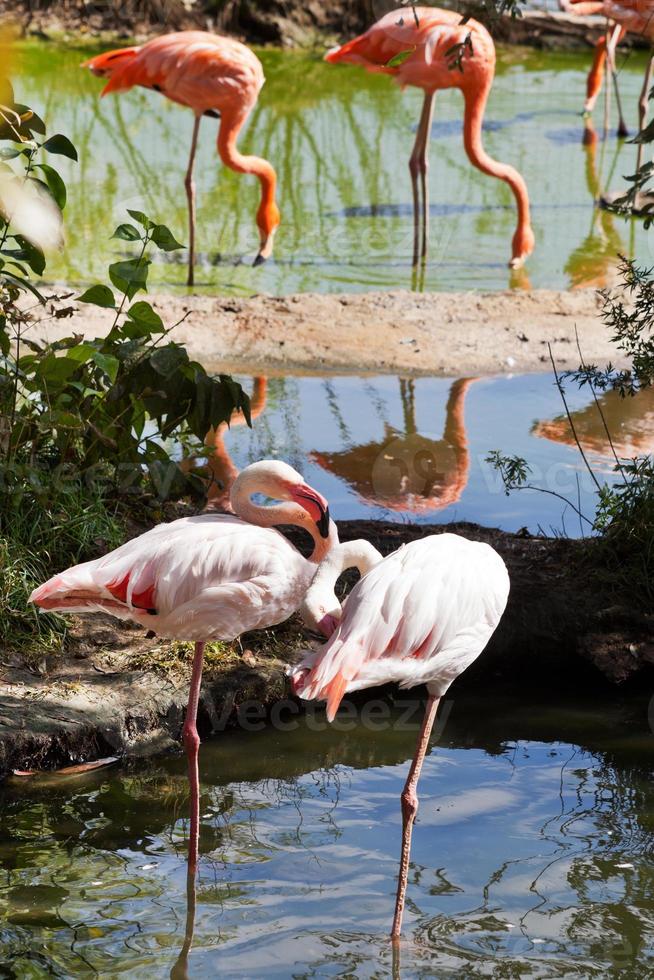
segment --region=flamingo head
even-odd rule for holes
[[[274,200],[266,204],[262,204],[257,214],[257,225],[259,229],[260,237],[260,248],[253,265],[258,266],[264,263],[272,255],[275,235],[281,221],[281,216],[278,208]]]
[[[268,459],[253,463],[243,469],[234,482],[230,497],[234,512],[245,519],[258,523],[257,518],[248,516],[252,496],[257,493],[273,500],[293,502],[299,509],[291,508],[294,512],[290,521],[281,518],[288,515],[274,513],[281,519],[277,523],[297,523],[305,526],[310,520],[317,526],[320,536],[326,540],[333,536],[334,542],[338,541],[335,525],[331,522],[327,500],[317,491],[306,483],[301,474],[288,464],[280,460]],[[254,505],[259,511],[267,509]],[[270,526],[268,519],[262,526]]]
[[[317,491],[304,482],[288,486],[288,490],[291,499],[306,511],[309,516],[315,523],[322,538],[328,538],[330,531],[330,514],[327,500]]]
[[[315,633],[321,634],[328,640],[339,626],[342,616],[342,608],[335,595],[326,590],[318,594],[310,589],[302,603],[299,611],[304,624]]]

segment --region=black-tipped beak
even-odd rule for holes
[[[260,252],[257,255],[254,260],[253,265],[255,267],[261,266],[267,261],[267,257]]]
[[[322,538],[327,539],[329,536],[330,518],[329,509],[327,507],[322,513],[317,525],[319,532]]]

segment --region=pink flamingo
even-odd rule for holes
[[[405,688],[426,684],[429,697],[415,753],[401,797],[403,821],[401,857],[395,911],[391,935],[394,943],[399,942],[408,876],[412,830],[418,808],[417,785],[440,699],[458,675],[480,655],[499,623],[509,595],[509,577],[503,561],[490,546],[444,532],[412,542],[383,559],[365,540],[342,544],[333,549],[320,566],[300,610],[307,624],[324,631],[337,626],[326,643],[289,671],[294,692],[303,698],[327,700],[327,720],[333,721],[344,693],[393,682]],[[340,607],[333,588],[342,570],[356,565],[363,576]]]
[[[614,34],[617,38],[616,45],[627,32],[639,35],[654,44],[654,0],[563,0],[562,7],[573,14],[586,15],[598,14],[615,23]],[[654,53],[649,59],[639,100],[639,133],[644,129],[649,99],[649,93],[654,65]],[[644,144],[638,143],[637,169],[641,168]]]
[[[628,134],[628,129],[624,118],[618,85],[615,61],[616,49],[626,33],[626,29],[619,24],[609,24],[606,34],[601,36],[596,43],[593,62],[587,78],[587,85],[586,100],[584,104],[584,115],[591,115],[601,90],[604,77],[605,66],[607,62],[612,77],[618,110],[618,136],[625,138]],[[566,3],[561,6],[568,12],[575,14],[575,7]]]
[[[482,142],[482,122],[495,73],[495,46],[486,28],[473,19],[465,20],[455,12],[432,7],[414,7],[411,14],[405,8],[393,11],[383,17],[361,36],[327,53],[326,60],[331,63],[342,62],[361,65],[370,71],[392,75],[401,86],[411,85],[424,90],[424,101],[416,138],[409,164],[412,182],[414,209],[414,264],[426,257],[428,236],[428,191],[427,187],[428,153],[435,94],[439,89],[460,88],[464,97],[464,146],[471,163],[485,174],[499,178],[509,185],[517,203],[518,222],[512,241],[511,267],[519,267],[534,249],[534,237],[530,221],[528,190],[524,179],[512,166],[495,161],[485,152]],[[420,202],[419,179],[422,192],[422,237],[420,233]]]
[[[69,568],[36,589],[29,598],[43,610],[67,613],[101,612],[136,623],[163,637],[195,642],[195,650],[183,738],[188,760],[191,803],[191,823],[189,845],[189,874],[195,875],[198,852],[199,816],[199,789],[197,716],[205,643],[212,640],[233,640],[243,632],[268,627],[286,620],[299,606],[321,560],[338,541],[336,526],[330,519],[327,501],[292,468],[281,461],[261,461],[245,468],[233,484],[231,502],[236,516],[211,514],[185,518],[157,526],[101,558]],[[305,528],[314,540],[314,550],[308,560],[276,529],[275,525],[293,525]],[[267,506],[256,505],[250,498],[257,492],[282,502]]]
[[[185,180],[189,218],[189,248],[188,285],[192,286],[194,282],[196,212],[193,173],[200,123],[203,115],[219,117],[218,151],[224,164],[237,172],[257,175],[261,185],[261,199],[256,219],[260,234],[260,248],[254,264],[259,265],[272,255],[274,236],[280,221],[280,214],[275,200],[277,180],[275,170],[269,162],[256,156],[245,156],[237,149],[237,138],[256,102],[265,79],[261,62],[249,48],[235,40],[201,31],[183,31],[156,38],[143,45],[110,51],[97,56],[84,63],[94,74],[109,79],[101,94],[128,90],[137,85],[157,91],[175,102],[193,109],[195,116],[189,160]]]

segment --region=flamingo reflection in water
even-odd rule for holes
[[[604,208],[593,206],[589,231],[578,247],[571,252],[564,268],[573,289],[588,288],[602,289],[612,284],[617,278],[619,255],[625,254],[625,247],[615,225],[615,215]],[[601,162],[598,168],[597,154],[599,138],[591,120],[587,119],[584,126],[583,147],[585,158],[585,178],[588,191],[594,202],[598,202],[602,198],[603,187]],[[617,151],[613,160],[608,179],[610,181],[617,158]]]
[[[404,433],[400,433],[385,420],[383,439],[356,446],[351,441],[344,420],[340,420],[340,428],[345,439],[351,443],[345,450],[334,452],[314,451],[310,457],[323,468],[344,480],[364,502],[390,510],[424,514],[450,506],[460,500],[468,481],[470,462],[464,415],[466,393],[476,379],[460,379],[452,384],[446,406],[446,417],[442,439],[429,438],[419,434],[416,419],[415,380],[400,379],[400,391],[404,420]],[[339,412],[336,403],[331,399],[333,410]]]
[[[582,409],[572,412],[572,421],[581,447],[587,454],[598,456],[602,461],[619,459],[623,460],[654,454],[654,389],[645,389],[634,396],[624,398],[615,390],[598,395],[598,402],[601,414],[594,402]],[[562,415],[550,420],[542,420],[535,423],[531,431],[538,437],[575,447],[575,438],[566,415]]]
[[[247,424],[243,411],[234,410],[229,423],[221,423],[217,428],[209,430],[204,441],[206,449],[206,460],[200,467],[197,460],[193,458],[185,460],[182,468],[187,472],[197,470],[207,481],[205,510],[209,512],[233,513],[231,501],[231,489],[240,472],[232,458],[225,443],[225,436],[232,428]],[[267,402],[267,378],[260,376],[253,378],[253,387],[250,399],[250,417],[253,422],[264,412]]]

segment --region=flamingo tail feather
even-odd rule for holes
[[[124,91],[134,86],[139,80],[136,76],[135,69],[135,59],[140,50],[140,47],[129,47],[103,53],[83,63],[82,67],[87,67],[95,75],[108,78],[108,81],[101,93],[102,97],[112,92]]]

